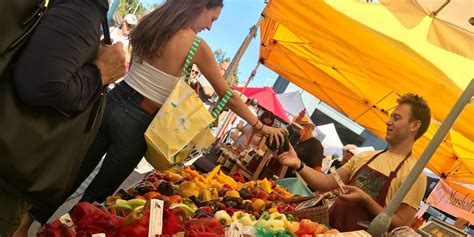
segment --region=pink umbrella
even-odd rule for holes
[[[247,87],[243,94],[249,98],[258,99],[259,105],[271,112],[282,120],[287,123],[290,121],[287,116],[282,106],[275,93],[271,87]],[[242,91],[242,87],[233,87],[234,90],[238,91]]]

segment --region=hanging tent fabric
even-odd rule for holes
[[[301,110],[306,109],[306,108],[301,97],[301,93],[297,91],[293,91],[295,92],[290,92],[281,94],[277,94],[277,97],[282,105],[286,113],[290,115],[292,120],[296,115],[297,117]],[[319,140],[322,141],[326,138],[326,134],[320,129],[319,128],[317,125],[313,131],[313,136]],[[311,119],[311,115],[306,110],[306,116]]]
[[[414,28],[423,21],[430,22],[430,26],[427,35],[427,39],[438,46],[455,53],[474,60],[474,29],[472,21],[474,9],[474,1],[470,0],[458,0],[454,1],[448,0],[412,0],[408,1],[392,0],[381,0],[381,3],[388,8],[399,21],[407,28]]]
[[[386,127],[385,123],[391,110],[395,107],[398,96],[407,92],[414,92],[426,98],[431,107],[433,122],[427,134],[417,142],[414,148],[414,154],[419,157],[438,127],[437,120],[442,122],[462,92],[459,82],[453,81],[429,61],[403,43],[387,36],[351,19],[323,1],[311,1],[297,0],[291,1],[271,0],[263,11],[265,18],[261,28],[261,41],[260,56],[264,65],[296,85],[314,95],[332,107],[382,138],[385,134]],[[470,183],[474,183],[474,161],[468,157],[462,157],[452,148],[460,147],[468,151],[472,150],[474,137],[474,115],[474,106],[470,105],[466,107],[454,126],[454,130],[462,139],[446,139],[428,164],[429,168],[449,180]],[[354,1],[329,1],[333,4],[358,4]],[[389,17],[394,18],[384,7],[370,8],[374,11],[384,9]],[[441,165],[447,162],[456,163],[459,169],[452,166]],[[373,21],[383,22],[386,20],[378,15]],[[438,56],[444,56],[440,52]]]
[[[283,107],[286,113],[292,116],[292,117],[296,117],[305,107],[300,92],[296,91],[292,92],[291,92],[279,94],[276,95]]]

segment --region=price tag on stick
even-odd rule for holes
[[[156,235],[160,235],[162,234],[163,222],[163,216],[164,204],[163,200],[155,199],[150,199],[151,202],[150,211],[149,230],[148,237],[156,237]]]

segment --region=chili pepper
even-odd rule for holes
[[[130,212],[121,223],[122,226],[126,226],[131,225],[135,223],[142,217],[144,208],[142,207],[144,206],[141,206],[137,207]]]
[[[277,205],[277,210],[280,212],[284,211],[285,209],[286,211],[287,205],[283,203],[281,203]]]
[[[231,207],[227,207],[225,210],[228,214],[232,216],[233,214],[236,210],[235,208]]]
[[[236,182],[245,183],[245,178],[241,173],[237,172],[233,174],[232,177]]]
[[[214,213],[213,209],[208,206],[203,206],[198,209],[200,209],[209,213]]]
[[[115,195],[110,195],[112,196],[109,196],[105,199],[104,204],[105,207],[110,207],[116,204],[116,200],[119,199],[123,199],[119,196]]]

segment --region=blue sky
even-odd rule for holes
[[[208,43],[212,50],[221,49],[225,51],[227,57],[233,58],[238,49],[249,32],[250,27],[256,23],[265,5],[263,0],[224,0],[224,7],[218,20],[213,25],[211,31],[200,32],[200,36]],[[241,82],[245,82],[258,61],[259,41],[259,30],[257,37],[253,39],[240,61],[238,69],[240,73],[239,78]],[[249,86],[272,86],[278,75],[264,66],[260,66],[253,81]],[[161,0],[141,0],[144,5],[150,6],[155,3],[161,3]]]

